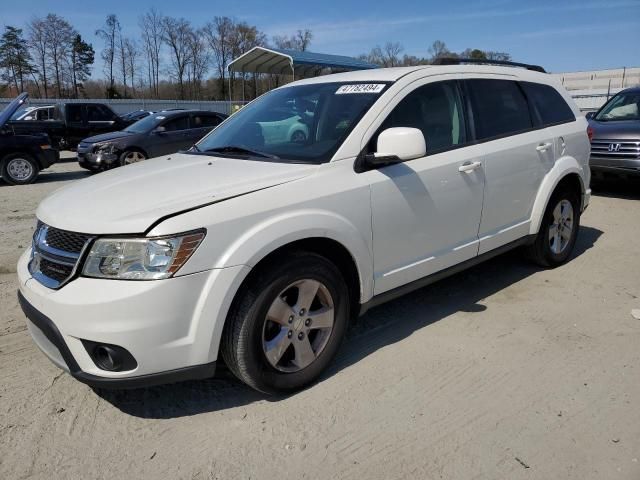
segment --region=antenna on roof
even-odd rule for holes
[[[479,64],[496,65],[516,67],[524,68],[526,69],[543,73],[547,73],[545,69],[541,66],[522,63],[499,60],[477,59],[466,58],[446,57],[441,57],[434,60],[433,65],[449,65],[472,64]]]

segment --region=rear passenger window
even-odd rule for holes
[[[544,126],[562,123],[571,122],[575,120],[573,112],[564,99],[553,87],[546,85],[527,82],[522,82],[521,85],[529,99],[537,111]]]
[[[186,116],[181,116],[165,122],[163,126],[165,127],[166,131],[173,131],[184,130],[189,128],[188,116],[184,115]]]
[[[484,140],[518,133],[531,129],[533,125],[527,102],[519,86],[514,81],[502,80],[477,79],[468,81],[468,85],[471,98],[477,140]]]
[[[455,82],[437,82],[420,87],[410,93],[401,101],[384,121],[379,131],[394,127],[410,127],[420,129],[424,135],[428,154],[449,149],[464,144],[466,139],[460,96]],[[377,143],[377,137],[373,138]]]
[[[191,128],[196,128],[215,127],[220,123],[220,119],[215,115],[209,115],[203,114],[201,115],[194,115],[192,118],[193,123]]]

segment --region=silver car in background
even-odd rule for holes
[[[635,177],[640,178],[640,86],[621,91],[613,97],[595,113],[586,115],[590,125],[589,130],[591,142],[590,168],[595,179],[602,179],[608,177]]]

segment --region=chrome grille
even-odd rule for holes
[[[89,235],[70,232],[53,228],[48,228],[45,240],[48,246],[71,253],[80,253],[86,242],[91,236]]]
[[[33,237],[32,250],[32,257],[28,267],[33,278],[49,288],[56,289],[62,286],[73,277],[83,252],[93,238],[91,235],[60,230],[39,222]]]
[[[635,140],[597,139],[593,139],[591,142],[591,156],[615,160],[640,159],[640,140],[636,141]]]

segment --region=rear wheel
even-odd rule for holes
[[[30,155],[22,153],[14,153],[5,156],[0,163],[1,165],[1,173],[4,180],[11,185],[20,185],[32,183],[37,177],[39,173],[39,167],[37,163]]]
[[[137,150],[127,150],[121,154],[120,159],[120,165],[123,166],[139,162],[147,159],[145,154]]]
[[[530,246],[528,252],[531,259],[542,267],[556,267],[566,262],[571,254],[575,244],[579,228],[580,214],[580,204],[579,195],[569,189],[560,189],[552,195],[542,220],[539,231],[534,243]]]
[[[299,252],[290,255],[284,260],[271,265],[254,276],[238,294],[228,318],[223,336],[222,355],[226,364],[237,377],[255,389],[271,394],[289,392],[301,389],[313,382],[329,364],[336,354],[344,335],[348,321],[349,303],[348,289],[338,269],[325,258],[316,254]]]

